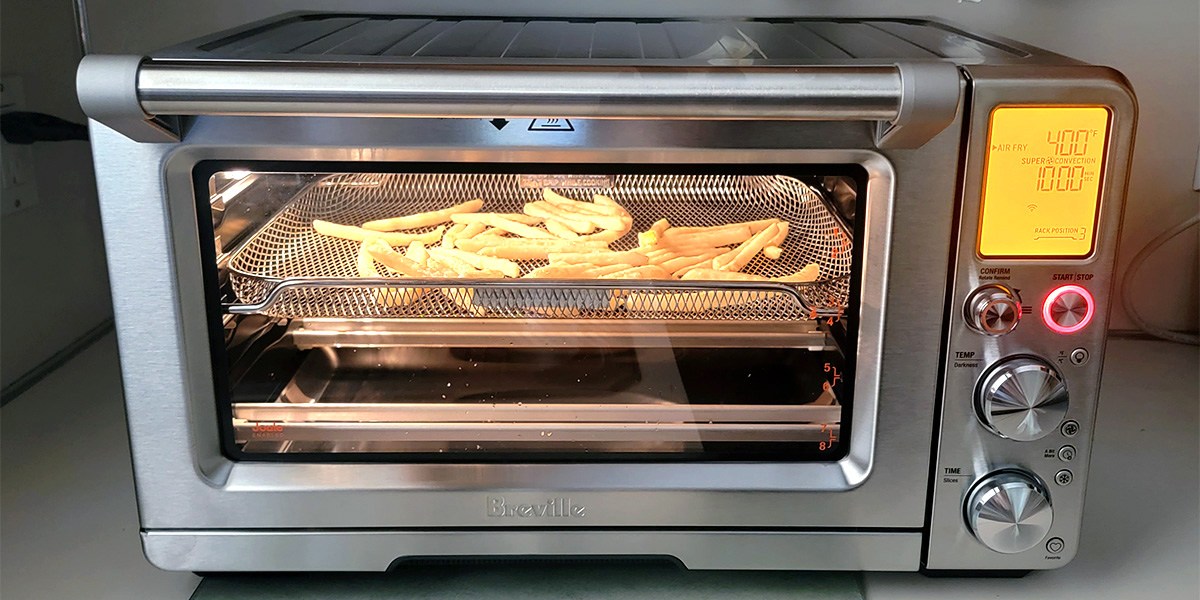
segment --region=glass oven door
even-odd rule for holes
[[[212,223],[212,244],[204,243],[214,368],[224,452],[235,460],[276,461],[506,462],[587,461],[836,461],[847,453],[853,394],[859,239],[864,173],[853,165],[754,168],[707,165],[632,167],[583,165],[465,165],[434,164],[306,165],[200,163],[194,170],[201,224]]]

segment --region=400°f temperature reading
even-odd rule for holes
[[[985,164],[978,248],[982,257],[1081,257],[1089,255],[1093,249],[1095,223],[1099,207],[1105,148],[1110,115],[1108,108],[1096,106],[1010,107],[996,108],[991,115]]]

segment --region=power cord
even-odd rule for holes
[[[1200,335],[1195,335],[1176,332],[1154,326],[1150,324],[1138,313],[1132,292],[1133,288],[1130,284],[1140,269],[1145,260],[1173,238],[1200,222],[1200,213],[1175,226],[1161,234],[1150,242],[1137,253],[1129,265],[1122,281],[1122,298],[1127,314],[1137,327],[1148,334],[1169,341],[1192,345],[1200,345]]]

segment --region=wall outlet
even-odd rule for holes
[[[38,198],[35,176],[35,165],[32,145],[13,144],[0,140],[0,215],[5,216],[37,204]],[[25,102],[23,82],[19,76],[1,76],[0,81],[0,112],[5,113],[10,111],[25,110]]]

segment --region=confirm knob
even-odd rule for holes
[[[1049,532],[1053,519],[1053,512],[1047,490],[1035,477],[1022,471],[1010,470],[991,474],[978,482],[969,495],[965,509],[967,524],[974,536],[987,547],[997,552],[1009,554],[1022,552],[1038,546]]]
[[[1003,286],[993,284],[983,286],[975,290],[969,297],[964,307],[964,316],[969,326],[976,331],[985,335],[998,336],[1011,332],[1017,325],[1020,319],[1021,307],[1015,293]]]
[[[1019,441],[1031,441],[1039,439],[1056,430],[1065,417],[1069,402],[1067,386],[1058,371],[1050,364],[1034,357],[1015,357],[997,364],[982,377],[976,395],[976,408],[978,417],[985,426],[1002,437]]]

